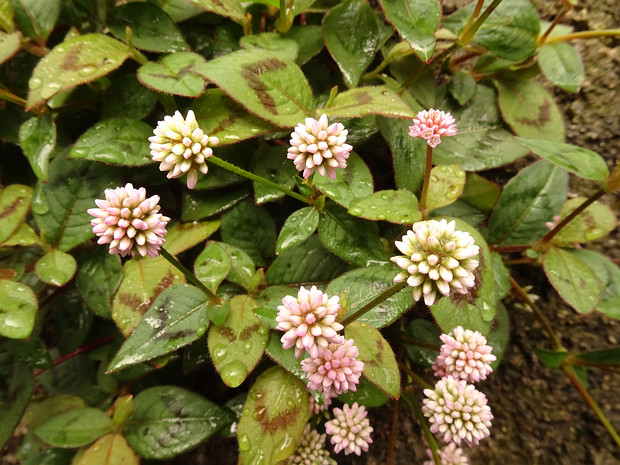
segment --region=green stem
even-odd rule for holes
[[[174,266],[180,271],[184,274],[188,281],[193,284],[201,290],[208,296],[210,300],[212,305],[219,305],[223,302],[222,298],[216,295],[204,285],[201,281],[197,279],[195,275],[181,263],[175,257],[162,247],[160,250],[160,254],[170,262]]]
[[[581,204],[559,223],[548,233],[531,247],[535,251],[541,252],[546,248],[545,246],[569,223],[593,203],[605,194],[606,190],[600,189]]]
[[[610,422],[600,408],[596,402],[590,395],[583,385],[581,384],[574,371],[573,368],[568,365],[563,365],[562,368],[564,372],[568,377],[571,382],[579,392],[585,401],[594,412],[612,437],[618,446],[620,446],[620,437]]]
[[[144,65],[150,61],[139,51],[134,47],[133,42],[133,33],[132,29],[127,25],[125,29],[126,35],[126,39],[127,45],[131,53],[132,58],[138,62],[139,64]]]
[[[213,155],[208,158],[208,161],[233,173],[261,183],[267,186],[278,190],[283,193],[312,206],[314,203],[314,199],[304,196],[289,189],[266,179],[262,177],[238,167]]]
[[[346,327],[347,325],[356,320],[363,315],[376,306],[406,287],[407,283],[403,281],[402,283],[398,283],[385,291],[379,295],[352,315],[348,317],[343,321],[342,320],[342,325]]]
[[[436,441],[429,427],[421,409],[418,404],[410,399],[407,395],[403,395],[402,398],[408,406],[418,421],[422,428],[426,440],[432,453],[433,459],[436,465],[442,465],[442,462],[438,452],[438,446]]]
[[[544,34],[539,37],[537,41],[537,45],[540,46],[546,43],[548,37],[551,32],[555,27],[572,8],[572,5],[569,3],[565,3],[564,8],[553,20],[551,24],[548,29],[544,33]]]
[[[429,384],[422,378],[411,370],[411,369],[408,365],[399,363],[399,368],[407,374],[413,381],[413,382],[419,386],[424,389],[430,389],[431,385]]]
[[[464,46],[468,44],[475,36],[479,29],[482,25],[487,19],[494,10],[498,7],[502,0],[494,0],[480,16],[471,24],[468,23],[464,28],[456,42],[460,46]]]
[[[421,198],[419,206],[423,219],[427,219],[428,215],[427,204],[427,199],[432,167],[432,147],[427,144],[426,160],[426,164],[423,182],[422,189]]]
[[[26,100],[4,89],[0,89],[0,100],[4,100],[18,105],[24,107],[25,107],[26,103]]]
[[[607,29],[609,30],[582,31],[555,37],[548,38],[544,43],[547,44],[558,42],[568,41],[574,39],[592,38],[608,36],[620,36],[620,29]]]

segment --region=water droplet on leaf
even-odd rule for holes
[[[239,448],[242,451],[247,451],[249,450],[251,446],[250,441],[247,435],[243,434],[245,435],[242,435],[238,438]]]

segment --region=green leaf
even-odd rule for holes
[[[139,465],[140,461],[132,449],[128,445],[124,437],[120,434],[108,434],[98,439],[94,444],[84,451],[83,455],[77,461],[71,462],[75,465]]]
[[[409,358],[415,363],[422,366],[429,367],[434,364],[436,359],[439,354],[439,350],[442,343],[440,339],[441,331],[435,324],[427,320],[418,318],[411,321],[406,328],[406,334],[409,339],[406,343],[405,347]]]
[[[222,215],[221,220],[221,232],[222,240],[238,247],[246,252],[258,266],[265,266],[269,259],[273,256],[275,248],[276,236],[275,224],[272,219],[264,208],[258,207],[249,202],[244,202],[239,204],[236,208]]]
[[[30,208],[31,201],[33,194],[32,188],[24,185],[16,184],[12,184],[0,189],[0,244],[4,243],[20,227]]]
[[[240,457],[244,465],[274,465],[288,458],[294,451],[308,420],[308,397],[306,389],[303,383],[279,367],[273,367],[262,374],[251,388],[239,422],[237,435],[239,444]]]
[[[112,167],[81,160],[69,160],[59,153],[50,164],[50,174],[48,183],[38,181],[32,202],[33,215],[42,237],[47,243],[62,251],[67,251],[93,237],[91,222],[92,217],[87,213],[87,209],[95,207],[94,199],[102,196],[104,189],[117,185],[118,173],[117,169]]]
[[[42,340],[37,337],[31,337],[25,340],[18,340],[14,339],[6,342],[6,347],[16,360],[32,368],[36,368],[49,369],[53,367],[51,356]]]
[[[301,69],[292,61],[261,50],[238,50],[210,61],[198,67],[198,72],[216,85],[254,114],[278,126],[290,127],[294,126],[309,116],[314,108],[312,92]]]
[[[15,363],[13,367],[9,366],[12,373],[11,382],[3,382],[2,391],[0,391],[0,410],[3,412],[0,424],[0,448],[4,448],[6,444],[13,435],[15,429],[19,423],[23,413],[27,406],[34,388],[34,381],[31,368]],[[0,280],[0,302],[6,302],[5,296],[2,295],[2,280]],[[2,316],[0,313],[0,334],[2,334]]]
[[[267,345],[264,352],[276,363],[281,367],[304,383],[307,383],[307,375],[301,367],[300,360],[295,358],[294,352],[294,348],[284,349],[281,339],[283,332],[277,331],[271,331]]]
[[[205,248],[196,259],[194,266],[194,275],[214,293],[216,293],[219,286],[229,273],[231,269],[231,260],[227,252],[216,242],[209,242]]]
[[[536,349],[536,353],[545,366],[552,369],[560,369],[562,362],[571,354],[566,351],[551,351],[540,349]]]
[[[148,0],[152,3],[156,4],[170,16],[175,23],[178,23],[184,21],[200,14],[204,13],[204,9],[191,3],[186,0]]]
[[[346,292],[348,296],[348,306],[344,318],[349,317],[364,306],[394,285],[393,280],[400,270],[396,265],[389,263],[383,266],[379,265],[371,265],[365,268],[357,269],[343,274],[329,283],[325,292],[329,295],[338,295]],[[376,328],[381,328],[389,325],[395,321],[405,312],[415,305],[411,289],[405,288],[377,305],[355,321],[366,323]]]
[[[456,201],[463,191],[466,178],[465,173],[459,165],[453,164],[449,165],[443,165],[435,166],[431,171],[429,189],[428,187],[427,208],[430,211],[448,205]]]
[[[27,286],[23,284],[5,279],[0,279],[0,335],[8,338],[17,339],[23,339],[30,336],[33,329],[38,308],[38,302],[35,293]]]
[[[48,2],[42,3],[36,0],[21,0],[17,1],[13,0],[12,2],[15,22],[24,35],[41,42],[45,43],[55,25],[61,10],[61,0],[52,0]]]
[[[351,405],[356,402],[367,407],[380,407],[386,404],[390,399],[386,394],[365,378],[361,376],[356,392],[348,391],[338,396],[338,400],[342,402]]]
[[[221,242],[217,244],[227,252],[231,261],[231,269],[227,277],[227,280],[248,289],[251,284],[255,269],[255,265],[251,257],[241,249],[231,244]]]
[[[488,238],[489,242],[505,245],[524,244],[530,244],[544,236],[549,230],[545,225],[560,209],[566,198],[567,181],[568,177],[564,170],[545,161],[541,160],[525,168],[507,183],[490,218]]]
[[[206,89],[201,96],[193,101],[191,107],[195,113],[197,121],[204,132],[210,136],[218,137],[221,145],[233,143],[246,139],[255,137],[270,132],[276,132],[278,128],[267,122],[247,112],[244,107],[230,98],[220,89]]]
[[[526,139],[519,137],[514,138],[521,145],[525,147],[535,154],[560,167],[582,178],[602,182],[606,180],[609,175],[609,171],[606,162],[599,154],[588,149],[568,144],[546,140],[539,140]]]
[[[382,135],[388,144],[392,154],[396,184],[399,189],[406,189],[412,192],[416,192],[420,186],[423,178],[426,156],[426,141],[420,138],[414,138],[409,135],[409,130],[410,122],[406,120],[394,118],[389,118],[378,116],[377,123]]]
[[[122,269],[120,257],[114,254],[109,254],[105,248],[96,248],[91,251],[85,261],[81,263],[76,278],[77,289],[85,303],[98,315],[104,318],[111,318],[111,309],[113,296],[121,281],[122,273]]]
[[[609,317],[620,320],[620,268],[608,258],[594,251],[583,249],[576,249],[569,252],[587,264],[592,269],[599,280],[602,284],[603,288],[600,301],[596,308],[599,312],[603,313]]]
[[[0,245],[5,246],[27,246],[31,245],[40,244],[41,241],[37,233],[26,223],[21,223],[17,229]]]
[[[584,360],[598,364],[620,364],[620,347],[613,347],[613,348],[597,350],[582,353],[577,356],[579,359]]]
[[[476,282],[474,288],[470,289],[468,294],[452,294],[447,297],[442,297],[439,302],[431,306],[430,310],[443,333],[448,333],[457,326],[479,331],[484,335],[488,334],[497,309],[498,301],[496,293],[495,282],[491,254],[486,242],[478,230],[472,226],[458,219],[454,219],[456,223],[456,230],[467,232],[474,238],[475,242],[480,248],[480,252],[478,256],[479,266],[474,272]]]
[[[45,399],[31,402],[28,407],[22,419],[22,423],[27,426],[31,430],[35,428],[60,414],[73,410],[87,408],[86,404],[82,398],[76,396],[63,394],[49,397]]]
[[[320,217],[318,230],[321,241],[327,249],[348,262],[363,267],[375,263],[385,263],[389,258],[384,248],[378,233],[378,229],[376,224],[356,218],[348,214],[346,210],[338,205],[332,204],[323,211]]]
[[[506,297],[511,288],[510,281],[510,273],[508,269],[504,263],[501,255],[496,252],[492,252],[492,265],[496,289],[496,294],[499,300]]]
[[[603,286],[591,268],[578,257],[563,249],[553,247],[543,257],[542,262],[545,273],[551,284],[566,302],[580,313],[587,314],[594,310],[601,297]]]
[[[139,120],[148,115],[154,108],[157,102],[157,98],[154,92],[149,89],[139,82],[135,72],[130,74],[123,74],[115,76],[110,87],[106,91],[105,98],[102,103],[101,114],[102,119],[113,118],[122,115],[128,118]]]
[[[372,220],[383,220],[399,224],[411,224],[421,219],[421,214],[418,208],[418,203],[417,199],[412,193],[405,189],[399,190],[385,190],[376,192],[370,196],[353,202],[349,210],[349,214]]]
[[[49,173],[49,158],[55,147],[56,143],[56,127],[49,115],[42,115],[39,117],[31,118],[21,125],[19,132],[19,142],[36,176],[43,181],[47,181]]]
[[[140,260],[136,259],[125,262],[123,269],[123,278],[112,302],[112,317],[123,334],[128,337],[139,324],[143,316],[151,306],[157,297],[167,288],[175,284],[184,282],[184,275],[179,271],[162,256]]]
[[[178,52],[162,57],[157,63],[151,62],[144,64],[138,71],[138,79],[146,86],[154,90],[161,92],[189,97],[197,97],[201,95],[206,84],[205,79],[197,74],[200,65],[205,63],[205,59],[202,56],[192,52]]]
[[[62,92],[105,75],[121,66],[130,53],[126,45],[105,35],[92,33],[71,38],[55,46],[37,65],[28,83],[29,93],[25,110],[30,110],[41,105],[47,100]]]
[[[205,218],[211,217],[231,209],[234,206],[251,195],[251,191],[247,185],[241,185],[215,191],[202,192],[198,191],[192,191],[184,192],[183,197],[183,203],[181,213],[181,221],[196,221]],[[216,174],[209,171],[209,177]]]
[[[205,221],[203,222],[179,223],[175,223],[168,231],[165,237],[165,249],[174,256],[197,245],[205,240],[220,228],[220,221]]]
[[[355,344],[359,350],[359,355],[358,359],[364,362],[364,366],[363,375],[381,390],[393,398],[398,399],[400,395],[400,373],[393,350],[377,329],[363,322],[355,321],[348,325],[345,329],[345,334],[347,339],[355,339]]]
[[[434,107],[436,104],[437,86],[435,74],[427,64],[416,56],[412,54],[402,55],[411,49],[405,42],[400,42],[401,45],[394,46],[390,53],[394,52],[399,57],[390,63],[389,69],[396,80],[392,81],[388,78],[384,78],[384,82],[397,92],[400,92],[400,87],[408,83],[407,93],[401,95],[416,113],[428,107]],[[413,75],[416,75],[412,82],[410,82]]]
[[[131,447],[143,457],[147,459],[168,459],[188,450],[204,441],[225,425],[232,421],[234,416],[230,411],[222,409],[215,404],[192,392],[175,386],[156,386],[140,392],[134,399],[134,413],[124,428],[124,434]]]
[[[14,29],[13,17],[14,15],[11,0],[0,0],[0,28],[1,28],[8,32],[12,32]]]
[[[189,50],[189,48],[185,40],[173,21],[163,10],[151,3],[130,3],[124,5],[120,5],[113,8],[109,16],[107,25],[114,36],[121,40],[125,40],[127,26],[132,30],[132,45],[137,48],[153,52],[170,53]]]
[[[476,226],[486,218],[485,213],[478,209],[460,200],[456,200],[455,202],[449,205],[436,209],[430,214],[431,218],[437,218],[450,217],[457,218],[473,226]]]
[[[286,38],[277,33],[271,32],[265,32],[258,34],[246,35],[241,38],[240,43],[241,47],[245,49],[252,50],[254,49],[265,50],[275,55],[278,55],[294,61],[298,58],[299,46],[295,40]]]
[[[217,0],[189,0],[189,2],[202,8],[207,11],[212,12],[218,15],[229,17],[237,22],[242,23],[246,20],[244,9],[240,2],[233,1],[233,2]]]
[[[361,76],[371,62],[377,49],[379,37],[378,27],[370,5],[362,0],[347,0],[328,11],[323,20],[323,33],[328,50],[338,65],[343,75],[344,81],[347,87],[352,88],[357,86]]]
[[[279,254],[296,246],[303,242],[315,232],[318,226],[319,218],[319,212],[313,207],[303,207],[292,214],[286,219],[278,236],[276,244],[276,253]]]
[[[153,163],[148,144],[148,137],[153,134],[153,130],[147,123],[126,117],[117,117],[100,121],[82,134],[70,151],[68,157],[74,159],[82,159],[126,166],[142,166]]]
[[[449,111],[456,120],[458,132],[456,136],[442,138],[441,144],[433,150],[433,161],[435,165],[448,164],[459,164],[465,171],[478,171],[505,165],[527,154],[527,150],[522,147],[514,141],[511,134],[503,128],[503,122],[497,104],[497,94],[495,90],[485,85],[479,84],[476,88],[475,96],[463,107],[458,106],[451,100],[444,100],[437,106],[445,111]]]
[[[52,250],[39,259],[35,265],[35,271],[41,280],[49,284],[56,286],[62,286],[72,279],[77,269],[77,264],[73,256],[58,250]]]
[[[452,80],[449,87],[450,92],[460,105],[464,105],[473,98],[476,92],[476,79],[469,73],[459,69],[452,76]]]
[[[295,178],[298,173],[294,165],[287,157],[287,147],[283,146],[272,146],[265,144],[261,144],[257,151],[253,154],[250,164],[250,168],[253,173],[279,185],[290,189],[295,186]],[[262,204],[282,198],[286,195],[279,190],[266,186],[259,182],[253,181],[255,196],[255,200],[256,204]]]
[[[330,106],[321,110],[330,117],[335,116],[351,118],[363,117],[372,114],[379,114],[384,116],[404,118],[411,118],[415,116],[415,113],[409,105],[396,92],[385,86],[367,86],[353,89],[337,94]]]
[[[361,157],[352,151],[347,161],[347,168],[342,170],[336,170],[336,179],[333,180],[326,176],[313,176],[315,186],[324,194],[341,205],[347,208],[356,200],[370,196],[373,192],[373,180],[369,169]]]
[[[327,281],[343,272],[348,265],[323,247],[317,235],[313,235],[304,242],[284,252],[276,258],[267,271],[265,277],[267,284],[290,284]]]
[[[485,178],[474,173],[468,173],[463,192],[459,198],[463,201],[484,212],[490,212],[496,204],[501,193],[501,187],[497,184]]]
[[[21,32],[18,31],[11,33],[0,32],[0,65],[12,57],[20,50],[22,43],[22,37]],[[1,11],[0,13],[0,25],[2,24]]]
[[[219,326],[213,325],[209,328],[208,341],[209,351],[214,364],[224,383],[233,388],[240,386],[254,368],[262,356],[268,337],[268,328],[252,313],[252,309],[256,307],[256,303],[248,296],[237,296],[230,300],[230,312],[223,324]]]
[[[564,42],[559,43],[545,44],[539,48],[538,60],[538,64],[542,72],[548,80],[557,86],[569,92],[577,92],[582,84],[584,79],[584,71],[581,56],[571,44]]]
[[[57,447],[78,447],[83,446],[112,431],[112,420],[100,410],[95,408],[85,408],[68,411],[52,418],[35,429],[36,434],[47,443]]]
[[[608,207],[598,202],[594,202],[572,220],[553,237],[552,244],[559,246],[568,246],[573,243],[580,243],[589,242],[607,236],[616,226],[616,218],[613,211]],[[577,208],[584,203],[587,199],[583,197],[576,197],[568,200],[564,205],[560,213],[560,218],[564,219]]]
[[[203,292],[197,288],[186,284],[177,284],[166,289],[155,299],[150,307],[143,316],[138,325],[121,347],[107,368],[107,374],[169,353],[192,342],[200,337],[206,332],[209,321],[206,312],[207,298]]]
[[[517,135],[527,139],[542,139],[562,143],[565,139],[565,130],[562,116],[551,94],[540,84],[531,80],[504,80],[502,81],[494,81],[499,93],[498,100],[500,110],[505,121]]]
[[[303,65],[320,52],[324,46],[321,30],[321,26],[308,24],[306,25],[294,26],[283,36],[292,39],[298,44],[298,55],[295,61],[299,66]]]
[[[386,19],[392,23],[401,36],[409,43],[417,55],[422,61],[426,62],[430,60],[433,54],[435,47],[435,32],[439,24],[441,13],[441,6],[437,0],[382,0],[382,6],[385,12]]]

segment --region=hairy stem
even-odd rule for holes
[[[432,454],[433,459],[436,465],[442,465],[441,459],[439,456],[437,443],[431,431],[420,407],[416,402],[410,399],[408,395],[403,395],[402,398],[408,406],[418,421],[421,426],[426,440],[428,444]]]
[[[346,326],[359,318],[377,305],[381,303],[407,286],[407,282],[401,282],[403,283],[398,283],[384,291],[352,315],[348,317],[342,321],[342,325]]]
[[[592,38],[610,36],[620,36],[620,29],[608,29],[605,30],[582,31],[564,35],[555,37],[551,37],[546,39],[545,44],[567,41],[575,39]]]
[[[425,171],[423,181],[421,197],[419,207],[422,214],[423,219],[428,219],[427,200],[428,192],[430,181],[432,166],[432,147],[427,144],[426,161]]]
[[[160,250],[160,254],[170,262],[174,266],[180,271],[184,274],[188,281],[193,284],[205,293],[209,297],[211,305],[219,305],[223,302],[222,298],[216,295],[204,285],[201,281],[196,278],[196,276],[179,261],[175,257],[162,247]]]

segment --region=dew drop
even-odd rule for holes
[[[46,194],[43,190],[39,190],[41,191],[36,191],[31,203],[31,208],[33,212],[39,215],[45,215],[49,210],[49,205]]]
[[[356,207],[349,209],[348,213],[354,216],[360,216],[363,212],[363,210],[357,207]]]
[[[253,346],[251,342],[247,342],[243,344],[243,349],[245,353],[250,353],[252,349]]]
[[[386,219],[386,215],[382,214],[378,214],[377,217],[378,220],[384,220]]]
[[[90,76],[91,75],[97,71],[97,67],[90,65],[86,65],[84,66],[78,70],[78,75],[84,77]]]
[[[214,362],[217,363],[224,359],[226,355],[227,351],[225,347],[217,347],[219,348],[215,348],[215,349],[211,355]]]
[[[431,181],[434,182],[438,182],[439,180],[439,178],[435,175],[431,175],[430,178]]]
[[[233,387],[237,387],[244,381],[248,374],[247,368],[239,361],[234,361],[229,363],[222,368],[220,372],[222,379],[228,386]]]
[[[45,99],[51,98],[53,96],[59,91],[61,87],[58,83],[53,82],[48,84],[42,89],[41,93],[41,97]]]
[[[257,407],[252,415],[255,420],[260,421],[264,418],[266,412],[266,408],[263,406],[259,406],[261,407]]]
[[[249,450],[251,446],[250,441],[247,435],[244,434],[239,437],[238,438],[239,449],[242,451],[247,451]]]
[[[258,334],[263,335],[263,336],[267,334],[268,330],[266,327],[262,326],[257,329]]]
[[[28,87],[33,90],[37,89],[41,86],[42,82],[41,79],[34,77],[29,80]]]

